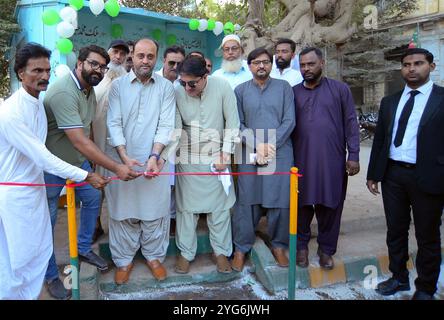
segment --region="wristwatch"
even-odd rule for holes
[[[155,157],[156,157],[157,162],[160,158],[160,155],[157,153],[151,153],[148,158],[149,159],[154,156]]]

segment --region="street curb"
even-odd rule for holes
[[[319,288],[337,284],[368,280],[384,275],[390,274],[388,267],[388,255],[373,256],[348,259],[344,261],[335,258],[335,267],[331,270],[325,270],[318,266],[310,265],[307,269],[296,267],[296,289],[315,288]],[[262,239],[257,238],[251,253],[251,260],[255,268],[256,275],[259,281],[271,294],[275,294],[280,291],[288,290],[288,268],[281,268],[276,266],[275,262],[270,250],[265,244]],[[416,251],[409,254],[410,259],[407,263],[407,267],[410,271],[414,269],[414,263],[416,259]],[[441,250],[444,261],[444,246]]]

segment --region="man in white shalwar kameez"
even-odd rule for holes
[[[0,106],[0,183],[8,182],[38,184],[44,184],[43,170],[76,181],[86,180],[96,187],[102,187],[108,182],[99,176],[68,164],[50,153],[45,146],[47,131],[47,121],[43,105],[39,97],[40,91],[46,90],[50,73],[50,51],[40,45],[29,43],[16,53],[14,70],[23,86]],[[53,250],[52,232],[45,188],[34,186],[14,186],[0,185],[0,300],[9,299],[37,299],[41,291],[48,262]]]
[[[109,156],[137,170],[155,173],[168,171],[168,166],[164,166],[164,160],[159,157],[167,143],[174,127],[175,111],[175,101],[174,88],[171,82],[153,72],[157,57],[158,48],[156,43],[149,39],[141,39],[135,43],[133,55],[133,68],[128,74],[113,81],[109,97],[109,107],[107,117],[107,123],[110,145],[114,148]],[[128,281],[133,265],[132,260],[140,247],[150,271],[157,280],[165,280],[167,273],[163,265],[169,243],[169,213],[170,193],[169,176],[162,175],[135,180],[126,184],[111,184],[105,191],[110,216],[109,227],[110,248],[113,261],[117,267],[115,278],[116,284],[122,284]]]

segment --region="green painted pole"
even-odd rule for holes
[[[288,300],[295,300],[295,294],[296,272],[296,259],[297,231],[297,221],[298,199],[298,169],[294,167],[291,168],[290,183],[290,215],[289,232],[290,236],[289,241],[289,254],[290,262],[289,260],[288,283]]]

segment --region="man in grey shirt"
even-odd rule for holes
[[[241,127],[242,149],[237,151],[238,172],[288,172],[293,163],[293,151],[290,137],[295,125],[294,96],[291,88],[287,81],[270,78],[273,57],[265,48],[259,48],[252,51],[248,56],[247,62],[253,75],[253,79],[237,86],[235,90]],[[255,241],[255,229],[262,215],[267,214],[268,232],[271,238],[272,252],[278,265],[282,267],[288,266],[288,259],[284,250],[288,248],[289,234],[289,176],[283,175],[240,175],[238,179],[237,199],[232,219],[233,241],[235,248],[232,268],[237,271],[242,271],[245,260],[245,254],[250,251]]]

